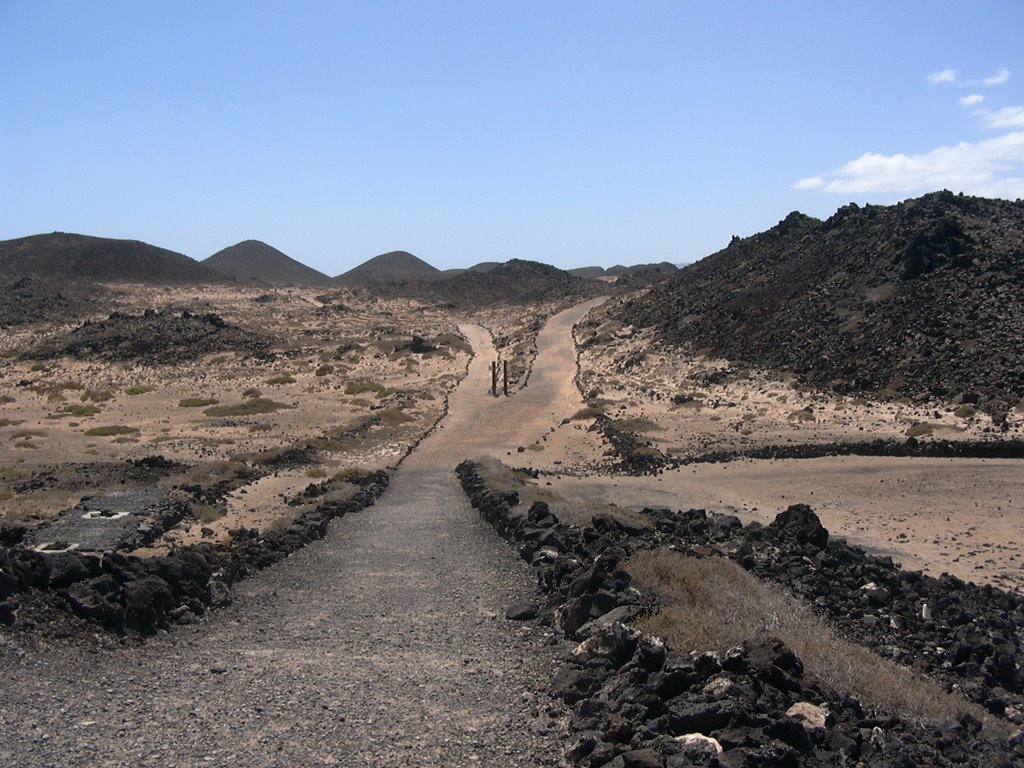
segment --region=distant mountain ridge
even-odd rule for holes
[[[1011,202],[937,192],[890,206],[845,206],[824,222],[795,211],[769,230],[745,239],[735,238],[727,248],[686,267],[619,309],[618,318],[638,326],[652,326],[667,340],[730,359],[794,372],[808,383],[842,392],[899,393],[918,399],[937,397],[986,404],[989,410],[1007,409],[1024,398],[1024,227],[1024,201]]]
[[[230,281],[224,275],[184,255],[139,241],[95,237],[70,233],[54,232],[0,241],[0,273],[9,278],[34,277],[103,282],[136,282],[158,284],[186,284],[221,283]]]
[[[217,252],[200,263],[236,280],[243,281],[253,280],[273,285],[331,285],[330,277],[288,256],[279,250],[259,240],[246,240]]]
[[[393,282],[397,281],[434,278],[442,274],[439,270],[421,259],[406,251],[393,251],[376,256],[346,272],[333,278],[334,283],[340,285],[355,285],[376,282]]]

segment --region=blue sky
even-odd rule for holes
[[[749,2],[531,2],[284,2],[196,0],[157,2],[0,0],[0,240],[54,230],[143,240],[201,259],[240,240],[255,237],[332,276],[387,250],[406,249],[441,268],[526,257],[560,266],[694,260],[724,247],[732,235],[746,236],[770,227],[794,209],[824,218],[846,202],[890,203],[939,188],[1013,199],[1024,195],[1024,1]]]

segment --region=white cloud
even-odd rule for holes
[[[986,127],[994,129],[1003,129],[1024,128],[1024,106],[1012,106],[993,111],[982,111],[982,120]]]
[[[984,96],[976,93],[973,93],[958,99],[957,103],[962,107],[967,108],[978,104],[984,101]]]
[[[885,193],[914,194],[946,188],[956,192],[1013,199],[1024,196],[1024,131],[1015,131],[1003,136],[974,143],[962,142],[954,146],[943,146],[924,153],[886,155],[868,152],[820,180],[823,184],[812,187],[808,184],[799,188],[819,188],[831,193],[856,194]],[[811,181],[803,178],[797,185]]]
[[[956,72],[952,69],[946,69],[940,71],[934,72],[927,76],[927,80],[933,84],[952,83],[956,81]]]
[[[809,177],[798,180],[793,186],[794,188],[799,190],[814,189],[819,189],[825,186],[825,179],[821,176],[815,176],[813,177]]]
[[[983,84],[987,86],[994,86],[1006,83],[1010,78],[1011,72],[1007,69],[1001,68],[996,74],[983,80]]]

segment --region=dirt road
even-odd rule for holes
[[[576,402],[571,326],[593,303],[557,315],[540,336],[535,371],[527,388],[513,398],[493,398],[487,393],[493,349],[483,329],[466,328],[477,353],[465,380],[451,399],[449,419],[408,457],[377,506],[335,522],[326,538],[238,586],[235,605],[139,646],[97,650],[77,646],[25,648],[0,635],[0,765],[21,766],[318,766],[528,766],[561,764],[558,725],[544,691],[562,652],[545,629],[511,624],[503,617],[506,606],[533,597],[533,575],[469,508],[451,472],[460,459],[482,453],[500,454],[537,439]]]

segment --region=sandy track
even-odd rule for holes
[[[456,461],[478,452],[502,455],[520,442],[535,440],[577,400],[571,380],[576,368],[570,327],[593,303],[556,315],[538,341],[538,366],[528,388],[514,398],[492,398],[487,391],[493,350],[483,329],[465,328],[478,352],[463,384],[452,397],[450,418],[408,458],[377,506],[337,522],[324,539],[239,586],[235,606],[140,646],[98,651],[75,646],[21,649],[0,637],[0,764],[24,766],[104,765],[161,766],[223,765],[242,766],[340,765],[345,766],[526,766],[559,764],[561,747],[544,689],[561,657],[546,629],[509,624],[502,613],[509,604],[533,597],[533,574],[474,514],[451,472]],[[514,429],[497,433],[497,418]]]

